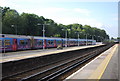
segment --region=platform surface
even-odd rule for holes
[[[118,47],[111,59],[108,65],[101,78],[102,79],[118,79],[118,73],[119,75],[118,71],[119,73],[118,68],[118,62],[119,64],[118,59]]]
[[[118,79],[118,44],[115,45],[106,51],[104,52],[93,60],[77,71],[65,79],[64,81],[83,81],[81,80],[86,81],[92,81],[93,79],[97,81],[99,81],[101,79]]]
[[[96,45],[83,46],[69,47],[65,48],[65,46],[62,50],[58,50],[55,48],[48,49],[42,50],[44,49],[34,50],[30,50],[15,52],[4,53],[0,54],[1,55],[2,55],[0,59],[0,63],[11,61],[19,60],[28,58],[42,56],[46,55],[59,53],[69,51],[81,49],[93,47],[99,46],[104,44],[98,44]]]

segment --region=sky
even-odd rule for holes
[[[89,25],[93,27],[98,27],[96,28],[104,29],[110,37],[118,37],[118,1],[116,0],[97,0],[99,1],[91,0],[83,0],[85,1],[79,0],[0,0],[1,6],[4,7],[11,7],[9,8],[17,10],[20,14],[24,12],[27,13],[33,13],[38,15],[39,16],[45,16],[43,17],[48,18],[53,20],[57,23],[60,23],[66,25],[70,24],[77,23],[84,25]]]

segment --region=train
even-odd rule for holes
[[[63,47],[67,46],[68,47],[74,46],[78,46],[79,43],[79,46],[88,45],[94,45],[96,44],[96,40],[89,39],[85,40],[87,39],[73,39],[67,38],[69,39],[64,38],[48,37],[32,36],[19,35],[5,34],[0,34],[0,52],[14,51],[23,50],[39,49],[44,48],[55,48],[59,46],[60,45]]]

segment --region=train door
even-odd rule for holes
[[[57,44],[55,43],[57,43],[55,39],[54,42],[54,47],[57,47]]]
[[[61,42],[62,48],[64,46],[64,42],[62,38]]]
[[[44,48],[48,47],[47,46],[46,39],[44,39],[43,43],[44,41]]]
[[[35,41],[34,37],[31,37],[30,42],[31,49],[34,49],[35,48],[34,41]]]
[[[13,51],[16,51],[17,49],[17,39],[13,39]]]

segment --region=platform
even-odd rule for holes
[[[34,50],[30,50],[15,52],[3,53],[1,54],[2,56],[0,60],[0,63],[5,62],[17,60],[29,58],[33,57],[37,57],[45,55],[54,54],[64,52],[76,50],[88,48],[99,46],[104,45],[105,44],[98,44],[96,45],[83,46],[69,47],[66,48],[65,46],[62,50],[58,50],[55,48],[48,49],[42,50],[44,49]]]
[[[103,81],[118,81],[118,70],[119,72],[118,67],[118,44],[115,45],[106,51],[104,52],[93,60],[77,71],[65,79],[64,81],[100,81],[98,80],[102,81],[100,79],[104,79]],[[106,79],[110,79],[108,80],[104,80]]]

